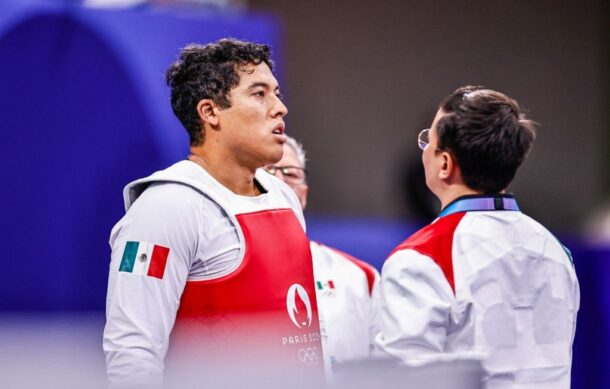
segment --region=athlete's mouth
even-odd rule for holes
[[[285,127],[284,123],[280,123],[279,125],[274,128],[272,132],[275,134],[279,135],[283,135],[285,131]]]

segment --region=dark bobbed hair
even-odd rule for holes
[[[240,78],[239,71],[246,71],[245,66],[249,64],[257,65],[264,62],[273,71],[273,63],[270,58],[270,48],[266,45],[232,39],[223,39],[206,45],[190,44],[181,50],[178,60],[170,65],[166,73],[166,82],[171,90],[171,104],[174,113],[188,132],[191,147],[203,144],[205,137],[203,127],[196,109],[197,104],[203,99],[211,99],[221,108],[228,108],[232,105],[228,97],[229,91],[238,85]]]
[[[438,148],[451,153],[460,168],[463,180],[468,187],[486,194],[496,194],[507,188],[533,145],[535,135],[536,123],[526,118],[517,101],[499,92],[479,86],[465,86],[459,88],[441,102],[439,107],[446,114],[437,123]]]

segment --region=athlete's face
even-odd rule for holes
[[[229,92],[228,96],[231,102],[230,108],[219,110],[219,130],[225,132],[220,141],[227,147],[231,155],[240,165],[255,169],[265,165],[275,163],[282,157],[283,145],[286,141],[283,118],[287,113],[287,109],[280,99],[280,95],[278,83],[267,64],[263,63],[258,65],[250,64],[238,67],[240,78],[238,85]]]
[[[422,152],[422,162],[424,167],[425,173],[426,184],[431,191],[438,197],[442,182],[440,173],[443,165],[443,161],[442,152],[438,148],[438,140],[436,131],[438,122],[445,114],[440,108],[436,114],[429,132],[429,142]]]

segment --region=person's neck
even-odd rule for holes
[[[212,151],[202,146],[198,147],[191,147],[188,159],[197,164],[207,171],[210,175],[233,193],[244,196],[257,196],[261,194],[261,191],[254,181],[255,171],[238,163],[233,156],[224,157],[221,153]]]
[[[438,197],[441,203],[441,210],[443,209],[452,202],[458,198],[467,195],[478,195],[482,194],[482,192],[474,190],[466,186],[458,185],[460,186],[452,186],[446,189],[443,194]]]

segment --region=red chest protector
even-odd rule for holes
[[[253,202],[236,195],[220,184],[202,168],[190,161],[181,161],[164,170],[129,184],[124,191],[126,210],[151,182],[177,182],[194,188],[223,208],[236,228],[241,246],[239,266],[229,274],[218,279],[186,282],[170,339],[165,373],[190,374],[197,387],[202,377],[208,387],[296,387],[318,387],[324,371],[318,314],[310,248],[307,238],[292,208],[299,205],[290,188],[261,170],[256,173],[256,179],[266,190],[260,201]],[[230,381],[231,376],[247,377],[248,382],[237,380]],[[252,378],[257,375],[260,380],[252,383]],[[218,378],[216,382],[209,381],[213,377]],[[265,382],[270,376],[274,380]]]
[[[187,282],[181,301],[170,345],[171,352],[188,352],[191,358],[193,353],[207,361],[252,364],[263,367],[268,363],[275,368],[280,367],[323,371],[322,351],[311,256],[308,239],[291,209],[278,209],[235,215],[242,231],[245,248],[243,260],[237,269],[227,276],[212,280]]]

